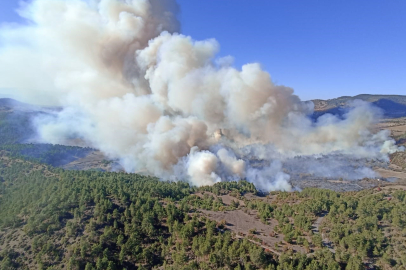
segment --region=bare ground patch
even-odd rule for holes
[[[218,196],[211,192],[204,191],[204,193],[198,192],[197,192],[193,194],[201,198],[204,198],[205,196],[206,195],[210,197],[211,196],[216,199],[216,198],[220,198],[224,204],[228,206],[231,205],[232,201],[236,201],[238,202],[240,206],[245,206],[245,202],[244,201],[232,196],[227,194],[225,195],[220,195]]]
[[[97,169],[101,169],[107,171],[111,171],[112,169],[112,163],[108,162],[108,158],[105,156],[99,151],[93,151],[85,157],[78,159],[63,166],[64,169],[71,170],[80,170]]]
[[[406,180],[406,172],[402,172],[391,170],[386,169],[382,168],[378,168],[374,170],[382,176],[382,177],[387,178],[396,178],[404,180]]]
[[[238,201],[240,206],[245,206],[245,205],[244,201],[238,199],[234,197],[227,194],[228,195],[222,195],[218,197],[221,198],[223,203],[227,205],[230,205],[232,201]]]
[[[254,236],[262,241],[262,243],[254,242],[257,244],[271,251],[275,251],[275,244],[283,241],[284,235],[282,234],[275,234],[275,236],[270,236],[278,222],[273,219],[269,220],[269,225],[263,223],[257,218],[255,213],[246,213],[242,210],[226,211],[215,212],[215,211],[200,210],[203,214],[209,218],[218,222],[225,220],[227,228],[238,235],[244,234],[245,236],[249,235],[249,231],[252,229],[256,229],[256,233]],[[304,253],[306,251],[302,246],[295,245],[284,246],[291,249],[296,252],[300,252]]]

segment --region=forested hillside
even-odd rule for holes
[[[211,187],[194,188],[183,182],[163,182],[154,178],[135,174],[88,171],[66,171],[35,162],[14,158],[2,150],[0,166],[0,251],[1,269],[264,269],[355,269],[406,269],[406,191],[388,189],[363,191],[358,193],[337,193],[332,191],[316,189],[307,189],[299,193],[275,192],[258,196],[254,186],[246,181],[219,183]],[[277,224],[272,231],[261,231],[251,227],[249,234],[237,232],[227,220],[216,221],[209,213],[231,214],[243,211],[253,219],[265,224]],[[261,237],[283,239],[270,248]],[[226,203],[225,198],[234,198]]]

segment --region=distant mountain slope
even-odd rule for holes
[[[370,102],[383,110],[385,116],[391,118],[402,117],[406,116],[406,96],[400,95],[376,95],[363,94],[352,97],[345,96],[333,99],[325,100],[316,99],[311,101],[315,104],[315,116],[319,116],[326,113],[338,114],[342,114],[345,110],[346,105],[351,101],[358,100],[362,100],[368,102]]]
[[[49,108],[43,108],[36,106],[19,102],[15,100],[6,98],[0,99],[0,151],[5,151],[9,154],[15,157],[22,157],[55,166],[62,166],[79,159],[83,158],[95,150],[95,149],[72,146],[31,143],[37,131],[32,123],[33,118],[40,115],[49,113]]]
[[[39,110],[39,107],[25,103],[20,102],[16,100],[9,98],[0,98],[0,110],[4,111],[5,110],[15,110],[22,111],[35,110]]]
[[[21,103],[12,99],[5,98],[0,100],[0,144],[2,145],[6,144],[23,143],[30,139],[35,134],[35,130],[32,124],[32,118],[36,116],[41,113],[38,108],[35,111],[33,106],[27,104]]]

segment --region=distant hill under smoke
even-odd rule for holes
[[[376,95],[362,94],[352,97],[348,96],[344,96],[332,99],[327,100],[323,100],[319,99],[312,100],[315,106],[314,116],[317,117],[327,113],[342,115],[345,111],[349,103],[355,100],[361,100],[372,103],[377,107],[383,110],[384,116],[389,118],[406,117],[406,96],[402,95]]]

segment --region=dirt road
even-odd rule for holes
[[[313,228],[312,229],[313,233],[318,234],[320,234],[319,228],[325,217],[328,213],[329,212],[323,212],[320,217],[318,217],[314,223],[312,225]],[[322,241],[323,245],[329,249],[332,253],[336,253],[335,252],[332,242],[326,237],[324,233],[321,233]]]

